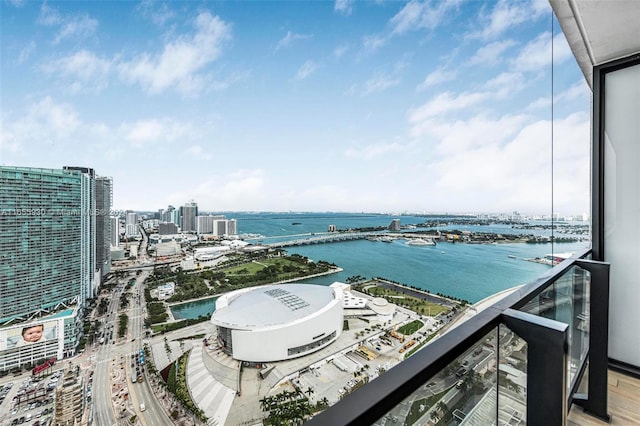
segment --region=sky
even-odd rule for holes
[[[114,178],[114,209],[155,210],[196,200],[201,211],[274,211],[519,213],[571,215],[590,211],[590,92],[547,1],[233,1],[215,2],[193,1],[5,1],[0,2],[0,165],[60,168],[66,165],[93,167],[99,175]]]

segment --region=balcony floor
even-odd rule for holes
[[[611,422],[607,423],[589,415],[584,413],[580,407],[574,405],[570,411],[567,423],[568,426],[590,426],[613,425],[640,425],[640,380],[614,371],[609,370],[608,375],[608,407],[611,418]]]

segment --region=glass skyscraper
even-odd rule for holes
[[[111,262],[110,250],[111,242],[111,225],[110,214],[112,202],[112,179],[107,177],[96,177],[95,182],[95,192],[96,212],[95,216],[96,238],[96,267],[100,272],[102,278],[110,272]]]
[[[0,326],[26,320],[56,310],[59,306],[78,304],[83,305],[86,299],[92,297],[94,289],[95,255],[95,222],[93,214],[95,209],[94,176],[92,169],[68,168],[64,170],[1,166],[0,171]]]

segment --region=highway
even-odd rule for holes
[[[135,268],[143,270],[136,278],[136,283],[133,287],[129,287],[128,283],[132,278],[121,279],[110,296],[107,312],[104,317],[102,329],[105,340],[104,344],[100,345],[94,359],[95,369],[93,384],[92,417],[92,424],[102,426],[122,424],[125,420],[117,418],[111,398],[112,379],[110,375],[116,369],[117,365],[123,363],[126,368],[121,372],[127,376],[122,378],[127,384],[132,405],[141,422],[145,426],[170,426],[174,424],[169,418],[160,403],[152,392],[150,383],[145,379],[143,383],[131,383],[131,375],[136,370],[131,368],[131,353],[137,353],[143,347],[144,331],[145,302],[142,284],[152,271],[153,265],[146,255],[146,235],[139,253],[139,266]],[[129,319],[128,326],[128,334],[116,344],[118,323],[119,307],[121,293],[130,289],[129,308],[126,313]],[[140,403],[144,403],[146,408],[144,412],[140,412]],[[114,338],[107,338],[112,330]]]
[[[137,354],[143,346],[144,336],[144,293],[142,289],[142,284],[149,274],[149,271],[145,271],[137,277],[131,300],[132,306],[129,315],[129,333],[131,341],[124,345],[128,349],[125,354],[130,395],[135,409],[138,413],[143,424],[151,426],[160,425],[173,425],[173,423],[166,414],[162,406],[153,393],[146,373],[147,371],[145,367],[144,379],[143,383],[131,383],[131,376],[135,371],[135,367],[131,367],[131,353]],[[146,410],[143,412],[140,411],[140,403],[145,403]]]
[[[144,383],[131,383],[131,376],[135,371],[135,366],[131,368],[131,353],[138,353],[142,349],[145,336],[144,324],[145,306],[143,283],[150,274],[151,269],[144,269],[136,278],[136,283],[132,290],[132,296],[130,300],[129,321],[129,339],[124,346],[127,350],[124,354],[126,361],[126,370],[131,400],[138,415],[143,425],[151,426],[162,425],[170,426],[174,424],[167,415],[164,409],[152,391],[148,378],[147,369],[144,369]],[[143,239],[139,252],[139,261],[143,264],[151,263],[147,257],[146,249],[147,243],[146,235],[142,231]],[[146,410],[141,413],[140,408],[140,403],[144,403]]]
[[[108,308],[102,330],[105,336],[105,343],[101,345],[94,359],[95,369],[93,384],[92,414],[93,424],[100,425],[115,425],[116,423],[111,397],[111,380],[109,376],[113,365],[112,361],[114,358],[113,352],[114,348],[112,339],[107,338],[113,329],[115,338],[117,333],[117,312],[121,291],[121,286],[117,286],[109,302]]]

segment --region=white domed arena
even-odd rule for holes
[[[218,341],[224,351],[234,359],[251,362],[269,362],[285,360],[306,355],[327,346],[337,339],[343,328],[343,292],[336,288],[320,285],[292,283],[262,286],[234,291],[219,297],[211,321],[217,328]]]

